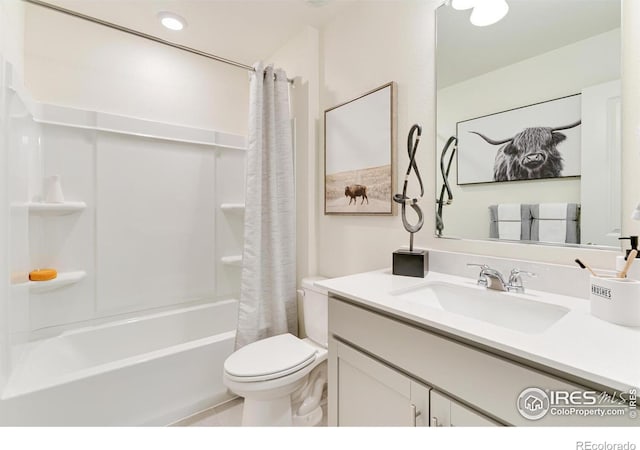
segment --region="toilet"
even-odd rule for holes
[[[302,279],[302,289],[303,317],[307,338],[301,339],[287,333],[267,338],[242,347],[227,358],[224,364],[224,384],[232,392],[244,398],[242,426],[315,426],[322,420],[321,398],[327,381],[328,304],[327,291],[315,286],[315,282],[325,278],[311,277]]]

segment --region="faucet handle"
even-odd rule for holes
[[[534,278],[538,276],[536,273],[525,271],[523,271],[517,268],[511,270],[507,288],[508,291],[513,292],[524,293],[524,287],[523,282],[521,276],[524,275]]]
[[[520,275],[525,275],[533,278],[537,277],[537,274],[532,272],[524,271],[521,270],[517,268],[515,268],[511,270],[510,277],[517,277]]]
[[[483,270],[489,269],[491,267],[487,266],[489,265],[483,264],[467,263],[467,267],[478,267],[482,269]]]
[[[478,276],[477,284],[485,287],[488,285],[488,281],[484,273],[487,269],[490,269],[489,265],[483,264],[467,263],[467,267],[476,267],[480,268],[480,272]]]

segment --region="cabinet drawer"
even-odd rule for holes
[[[332,297],[329,302],[329,329],[332,336],[349,342],[391,365],[464,402],[504,423],[523,426],[611,426],[634,425],[627,417],[607,417],[555,416],[548,414],[540,420],[532,421],[521,416],[517,408],[518,395],[527,388],[535,387],[545,390],[585,391],[584,387],[447,338]]]

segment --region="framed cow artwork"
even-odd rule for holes
[[[396,82],[390,82],[358,97],[326,110],[324,127],[325,153],[325,214],[354,215],[396,215],[396,207],[392,197],[395,184],[396,142]]]
[[[457,155],[457,181],[458,185],[580,176],[581,164],[581,95],[577,94],[464,121],[457,123],[458,150]]]

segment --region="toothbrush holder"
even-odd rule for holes
[[[592,315],[606,321],[617,324],[627,326],[640,326],[640,281],[633,280],[626,278],[605,278],[590,276],[590,310]]]

